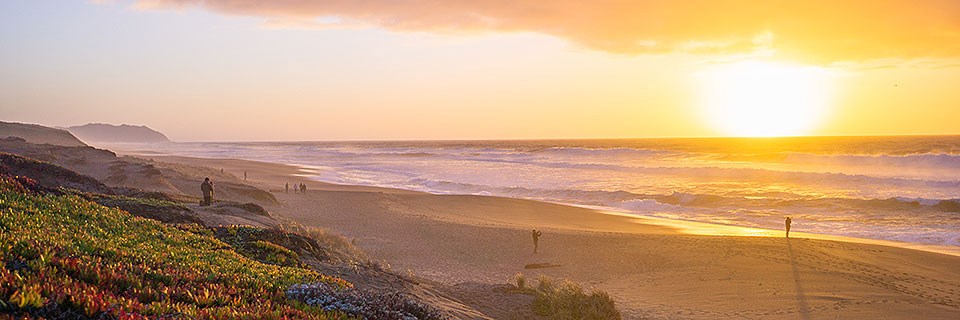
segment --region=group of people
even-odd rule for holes
[[[200,202],[200,206],[210,206],[212,202],[215,191],[215,187],[213,182],[211,181],[209,177],[205,177],[200,187],[202,192],[203,198]],[[294,183],[293,186],[294,193],[305,194],[307,190],[307,186],[303,183]],[[285,185],[285,192],[289,193],[291,186],[290,182]],[[246,179],[246,173],[245,176]]]
[[[293,183],[293,189],[295,193],[305,194],[307,190],[306,184],[302,183]],[[289,193],[291,187],[291,183],[286,183],[285,186],[285,193]]]

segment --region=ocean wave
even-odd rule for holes
[[[960,172],[960,155],[955,154],[931,153],[900,155],[822,155],[799,153],[792,153],[786,155],[782,162],[789,163],[797,163],[807,165],[814,165],[832,167],[870,167],[897,168],[901,170],[908,169],[914,170],[918,169],[927,170],[947,170],[956,172]]]
[[[634,199],[608,204],[608,206],[628,210],[634,212],[648,212],[671,211],[682,210],[679,206],[662,203],[654,199]]]
[[[621,190],[614,191],[567,189],[541,189],[515,186],[503,187],[456,182],[444,180],[437,180],[421,178],[416,178],[400,182],[393,185],[411,187],[417,190],[435,193],[481,194],[538,200],[561,201],[569,203],[588,205],[602,205],[610,203],[648,197],[648,195],[633,193]]]
[[[744,166],[716,160],[701,156],[657,153],[652,151],[621,149],[550,148],[529,154],[512,152],[476,153],[471,152],[447,154],[449,161],[532,166],[544,168],[603,171],[629,174],[670,175],[681,177],[706,177],[739,181],[770,182],[789,182],[819,184],[887,185],[908,188],[960,188],[960,156],[945,155],[875,156],[836,156],[791,154],[779,156],[780,165],[766,166]],[[598,155],[587,157],[577,157],[570,154],[611,154],[619,156]],[[668,161],[666,157],[701,159],[695,162],[672,159]],[[570,153],[563,157],[545,156],[553,152]],[[636,153],[642,154],[644,158],[626,157]]]
[[[843,198],[831,197],[811,198],[789,193],[780,193],[780,197],[767,197],[768,193],[752,194],[741,196],[730,196],[676,192],[669,194],[644,194],[618,190],[614,191],[566,189],[542,189],[522,187],[499,187],[430,179],[417,178],[403,182],[404,186],[422,191],[439,193],[481,194],[569,203],[574,204],[616,207],[630,210],[675,208],[680,207],[723,208],[730,210],[737,208],[745,208],[761,210],[771,209],[799,208],[840,210],[846,212],[850,210],[876,210],[889,211],[925,209],[942,212],[960,212],[960,199],[937,199],[898,197],[877,199],[865,198]]]
[[[669,155],[671,156],[680,155],[680,153],[662,150],[641,149],[631,148],[593,148],[571,147],[551,147],[533,151],[531,153],[539,155],[546,155],[566,157],[591,157],[614,158],[633,158],[633,159],[654,157],[661,158]]]
[[[546,168],[586,170],[598,170],[628,174],[685,177],[696,179],[700,177],[716,180],[737,181],[760,183],[791,183],[811,185],[839,185],[851,189],[857,186],[887,186],[894,189],[931,189],[954,190],[960,187],[960,171],[955,175],[938,175],[931,172],[923,177],[901,176],[894,175],[886,176],[874,174],[857,173],[796,171],[780,169],[706,166],[697,167],[677,166],[676,167],[631,165],[585,162],[565,162],[534,160],[492,159],[473,159],[474,161],[494,163],[531,165]],[[902,173],[910,170],[900,168],[896,171]],[[886,172],[895,168],[886,168]]]

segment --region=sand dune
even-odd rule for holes
[[[329,228],[349,237],[374,258],[388,261],[394,270],[405,271],[442,283],[451,295],[494,318],[530,318],[523,307],[508,303],[496,288],[520,271],[532,278],[540,274],[569,278],[606,291],[614,297],[626,318],[703,319],[732,318],[763,319],[918,319],[960,319],[960,257],[892,246],[832,240],[762,236],[714,236],[683,234],[679,228],[626,216],[606,214],[586,209],[532,201],[478,196],[444,196],[381,188],[333,185],[300,180],[297,167],[236,160],[196,159],[163,157],[163,161],[188,161],[192,164],[226,168],[226,172],[241,176],[245,169],[253,183],[279,191],[285,182],[304,181],[311,187],[307,194],[275,193],[281,204],[269,208],[273,213],[308,224]],[[530,228],[542,229],[541,252],[533,255]],[[554,268],[524,269],[530,263],[560,264]]]

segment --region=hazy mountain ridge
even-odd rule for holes
[[[70,132],[65,130],[47,127],[41,125],[0,121],[0,138],[14,137],[18,137],[30,143],[39,144],[47,144],[73,147],[80,146],[87,146]]]
[[[81,140],[89,142],[139,142],[144,143],[171,142],[163,133],[142,125],[138,126],[125,124],[119,125],[115,125],[100,123],[91,123],[83,125],[64,128],[72,133]]]

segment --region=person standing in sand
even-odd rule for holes
[[[790,217],[786,217],[785,222],[786,238],[789,238],[790,229],[791,229],[792,220]]]
[[[302,183],[300,183],[300,188],[301,194],[305,194],[306,190],[306,185]]]
[[[537,253],[538,251],[538,243],[539,239],[542,234],[541,232],[535,229],[533,229],[532,232],[532,236],[534,244],[534,253]]]
[[[212,181],[210,181],[209,177],[206,177],[204,181],[201,184],[201,189],[203,196],[203,200],[201,204],[203,206],[211,206],[212,199],[214,192],[214,185]]]
[[[289,183],[286,183],[285,186],[285,193],[289,193]]]

